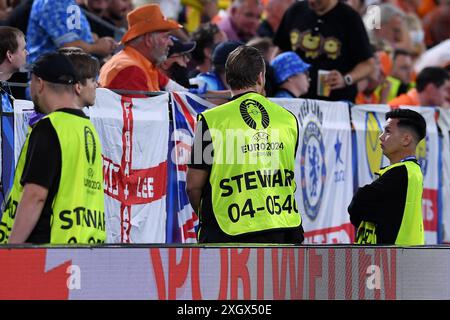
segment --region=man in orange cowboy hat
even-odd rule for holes
[[[158,73],[157,66],[167,59],[169,47],[173,44],[169,36],[171,31],[183,27],[175,21],[171,20],[164,17],[158,4],[149,4],[137,8],[129,13],[127,17],[129,28],[121,40],[124,49],[112,57],[102,68],[100,72],[99,82],[101,86],[111,89],[120,89],[150,91],[157,91],[166,86],[169,80],[168,78]]]

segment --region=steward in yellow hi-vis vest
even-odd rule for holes
[[[13,228],[17,207],[21,199],[24,187],[21,181],[35,158],[31,157],[30,143],[37,133],[40,137],[52,136],[52,132],[57,134],[48,140],[49,144],[54,143],[60,147],[60,173],[59,177],[54,175],[53,183],[59,180],[59,185],[51,185],[49,191],[50,196],[47,200],[39,219],[27,242],[38,243],[64,244],[71,243],[102,243],[106,240],[104,210],[103,175],[102,166],[101,147],[97,133],[89,119],[84,116],[81,110],[65,109],[53,112],[39,122],[27,137],[19,159],[12,189],[7,200],[0,227],[0,243],[6,243]],[[34,177],[32,172],[32,178],[26,182],[35,181],[39,183],[39,179]],[[42,184],[47,184],[46,180]]]
[[[199,242],[204,243],[230,242],[277,243],[300,243],[304,240],[300,214],[294,196],[296,185],[294,177],[295,158],[298,142],[298,122],[293,114],[258,93],[263,81],[247,90],[234,90],[229,71],[227,78],[233,93],[238,92],[230,102],[204,112],[200,115],[191,156],[192,160],[188,170],[187,189],[191,202],[199,215],[200,223],[198,235]],[[255,79],[262,74],[264,63],[258,64],[260,55],[254,48],[242,46],[232,52],[227,61],[228,68],[235,70],[229,65],[230,57],[235,60],[230,64],[245,65],[243,72],[253,73]],[[197,201],[194,185],[201,180],[201,196]],[[250,86],[240,86],[246,89]]]
[[[90,101],[95,93],[95,87],[83,85],[86,76],[95,72],[96,62],[88,57],[86,68],[77,72],[71,58],[61,53],[48,53],[40,56],[32,65],[30,91],[35,110],[40,114],[48,115],[36,123],[27,138],[18,161],[12,189],[7,197],[0,225],[0,243],[73,244],[77,243],[90,244],[102,243],[106,240],[104,207],[103,164],[100,141],[94,127],[82,110],[88,94]]]
[[[423,245],[425,243],[422,210],[423,176],[420,166],[414,155],[415,149],[419,141],[425,137],[426,125],[424,118],[417,112],[406,109],[397,109],[386,114],[387,122],[383,133],[380,138],[383,153],[390,159],[391,165],[380,170],[378,179],[371,183],[358,189],[348,209],[351,222],[357,229],[355,243],[363,244]]]

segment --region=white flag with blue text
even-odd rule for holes
[[[353,228],[350,222],[347,208],[352,198],[353,190],[352,152],[350,118],[347,102],[330,102],[314,100],[294,99],[271,99],[292,112],[297,118],[299,122],[299,143],[296,158],[295,179],[297,183],[296,198],[301,215],[305,232],[305,243],[329,244],[334,243],[351,243],[353,239]]]

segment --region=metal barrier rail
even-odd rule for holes
[[[144,95],[149,97],[158,96],[166,93],[170,91],[149,91],[137,90],[115,89],[108,89],[118,94],[123,95]],[[209,98],[220,99],[225,99],[229,100],[230,99],[230,95],[224,95],[213,93],[205,93],[203,94],[195,94],[198,96],[202,98],[209,99]],[[18,87],[25,88],[29,87],[29,83],[9,82],[5,82],[8,86],[13,87]]]

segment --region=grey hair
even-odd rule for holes
[[[232,5],[231,3],[231,7],[235,8],[238,7],[242,6],[246,1],[249,1],[247,0],[233,0]],[[256,0],[259,5],[261,5],[261,0]]]
[[[127,46],[128,45],[134,46],[137,45],[144,39],[144,35],[141,35],[133,39],[126,42]]]
[[[384,3],[379,6],[380,10],[380,20],[381,24],[385,24],[386,23],[392,18],[396,16],[401,16],[399,17],[404,18],[405,16],[404,12],[399,8],[392,4],[388,3]]]
[[[145,33],[127,42],[126,44],[137,45],[144,40],[144,38],[147,33]],[[151,36],[153,40],[156,35],[162,31],[155,31],[153,32],[149,32],[149,33]]]

